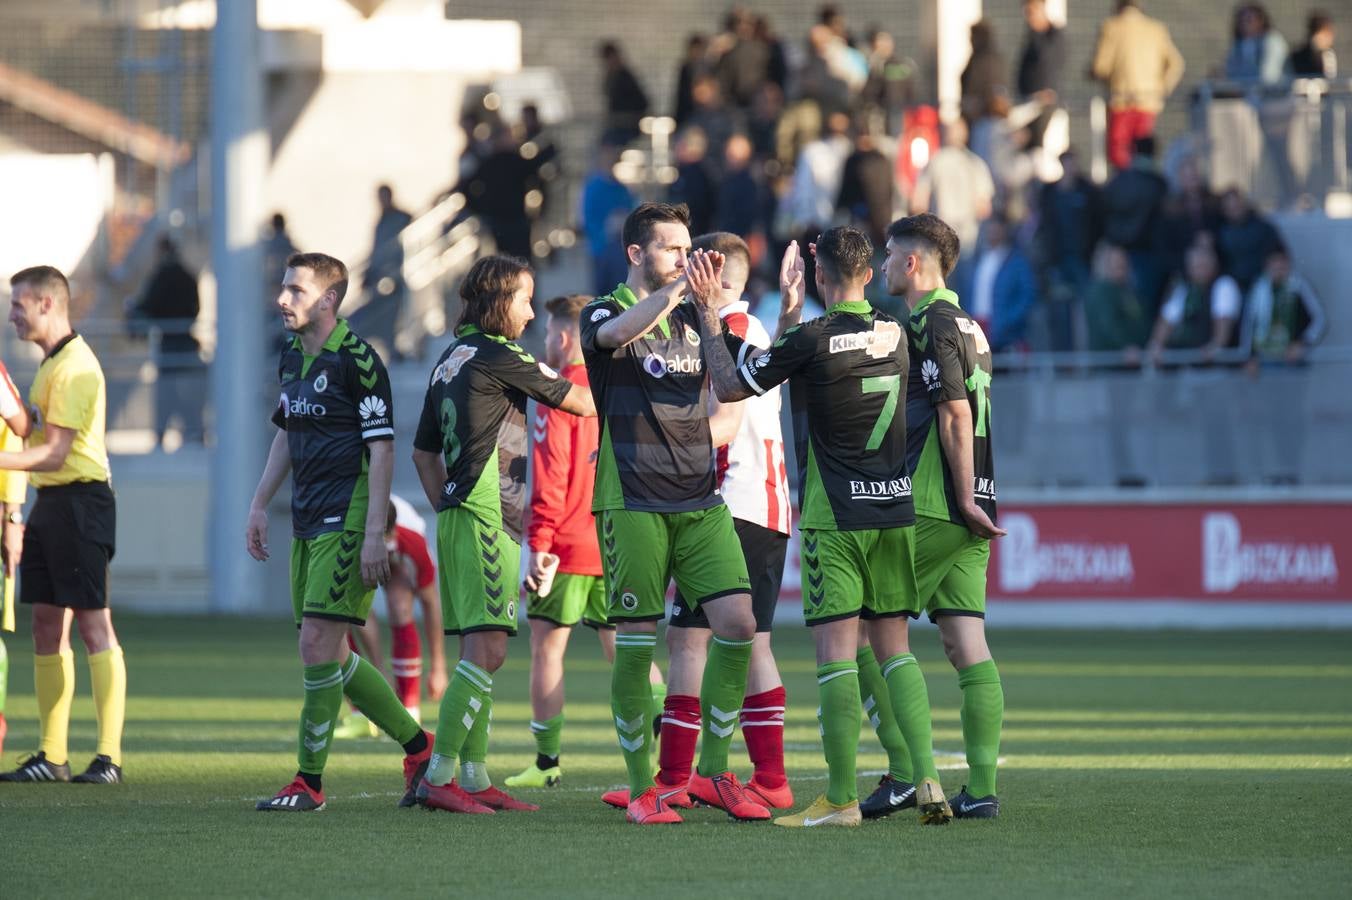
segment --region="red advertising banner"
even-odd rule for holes
[[[1009,533],[993,543],[987,595],[1003,601],[1091,600],[1282,601],[1352,603],[1352,504],[1280,503],[1163,504],[1123,504],[1001,505],[998,523]],[[796,533],[786,568],[781,602],[800,602]]]
[[[1256,504],[1223,505],[1068,505],[1004,508],[998,518],[1009,535],[994,542],[988,587],[989,596],[1004,599],[1180,599],[1198,601],[1266,600],[1352,601],[1352,505]]]

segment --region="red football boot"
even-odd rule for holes
[[[433,750],[434,737],[432,733],[424,731],[424,736],[427,742],[425,749],[419,754],[406,754],[403,761],[403,773],[406,791],[398,803],[398,807],[403,808],[411,807],[417,805],[416,789],[426,773]]]
[[[293,781],[281,789],[274,797],[256,802],[256,810],[261,811],[307,812],[312,811],[322,811],[325,807],[325,799],[322,791],[313,791],[301,777],[297,776]]]
[[[495,810],[475,800],[453,781],[441,786],[430,785],[424,777],[419,783],[415,795],[418,803],[428,809],[438,809],[450,812],[478,814],[493,814]]]
[[[687,790],[691,798],[696,804],[705,805],[724,810],[734,819],[746,821],[769,820],[770,814],[766,808],[749,798],[745,790],[732,772],[726,772],[710,777],[701,776],[696,772],[691,775]]]
[[[744,789],[748,799],[769,809],[783,810],[793,808],[793,793],[787,780],[779,787],[772,788],[761,783],[754,774],[750,781],[746,784]]]
[[[641,825],[678,824],[682,822],[681,816],[668,806],[662,798],[656,786],[648,789],[637,798],[628,804],[626,817],[629,822]]]
[[[518,800],[493,786],[477,792],[467,792],[467,796],[477,802],[495,810],[510,811],[522,811],[531,812],[539,810],[539,806]]]

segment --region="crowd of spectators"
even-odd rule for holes
[[[654,100],[618,40],[603,40],[597,48],[604,117],[578,198],[576,224],[590,258],[594,292],[606,291],[623,279],[627,263],[617,235],[626,212],[654,190],[690,207],[693,232],[727,230],[745,237],[753,255],[752,293],[774,291],[774,261],[788,241],[808,242],[826,227],[847,222],[865,229],[881,249],[889,221],[908,212],[933,211],[954,226],[964,250],[950,281],[985,324],[996,351],[1094,351],[1131,366],[1183,348],[1209,359],[1239,345],[1289,361],[1301,354],[1273,348],[1317,339],[1323,320],[1307,283],[1290,292],[1303,312],[1294,319],[1291,304],[1253,299],[1272,257],[1286,253],[1279,233],[1237,188],[1213,193],[1196,152],[1171,153],[1166,173],[1154,136],[1156,119],[1181,81],[1185,65],[1166,24],[1146,14],[1135,0],[1118,0],[1085,63],[1107,99],[1106,153],[1112,172],[1101,185],[1087,175],[1087,156],[1069,148],[1065,82],[1079,64],[1044,0],[1023,0],[1026,28],[1017,51],[1007,56],[986,19],[970,26],[971,55],[960,77],[961,100],[948,121],[918,100],[917,66],[882,28],[857,29],[834,4],[823,6],[801,42],[781,37],[765,15],[734,6],[717,33],[688,35],[669,105]],[[534,224],[549,200],[558,151],[529,105],[515,126],[494,118],[468,121],[460,188],[501,249],[524,256],[541,250]],[[1292,53],[1259,4],[1244,4],[1235,9],[1233,45],[1216,77],[1258,85],[1293,77],[1331,77],[1337,73],[1331,16],[1312,11],[1305,41]],[[626,147],[650,148],[640,122],[657,114],[671,114],[670,173],[658,186],[621,180],[616,165]],[[1240,328],[1241,319],[1257,308],[1273,320]],[[875,283],[873,301],[889,303]]]
[[[1235,188],[1212,194],[1199,157],[1183,153],[1164,172],[1154,137],[1155,119],[1181,81],[1185,64],[1165,24],[1126,0],[1102,24],[1088,69],[1105,87],[1109,111],[1107,151],[1114,168],[1106,183],[1095,184],[1063,135],[1052,138],[1071,64],[1066,39],[1042,0],[1027,0],[1021,5],[1027,25],[1019,52],[1007,58],[987,20],[972,24],[970,58],[961,76],[959,115],[940,126],[934,111],[915,106],[914,62],[898,53],[894,38],[877,27],[858,35],[836,6],[823,6],[800,47],[779,38],[766,17],[735,7],[717,35],[690,34],[676,80],[674,149],[676,176],[667,197],[690,205],[695,231],[728,230],[747,236],[768,289],[776,251],[789,240],[809,238],[826,226],[847,221],[866,229],[881,247],[887,223],[898,214],[931,209],[955,227],[965,250],[951,281],[987,327],[995,350],[1090,350],[1116,354],[1131,366],[1171,350],[1195,349],[1199,358],[1213,357],[1245,340],[1254,352],[1276,352],[1256,344],[1238,320],[1248,310],[1275,307],[1249,301],[1271,255],[1285,253],[1279,233]],[[1235,41],[1220,76],[1249,83],[1336,73],[1331,17],[1311,12],[1306,43],[1290,54],[1260,4],[1245,4],[1235,10]],[[607,66],[605,84],[613,123],[634,88],[611,89],[638,80],[621,62],[621,76]],[[1277,330],[1291,345],[1316,339],[1320,330],[1288,322]],[[1303,282],[1301,309],[1318,303]],[[606,230],[589,224],[588,234],[613,243]],[[1321,323],[1323,316],[1306,312],[1300,322]],[[602,217],[614,217],[618,206],[603,206]],[[616,278],[613,269],[597,288]]]

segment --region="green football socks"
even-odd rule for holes
[[[858,665],[855,661],[843,660],[822,665],[817,670],[819,701],[818,717],[824,752],[829,774],[827,800],[838,805],[857,801],[856,762],[860,729],[861,708]]]
[[[542,722],[533,720],[530,723],[530,728],[535,740],[537,752],[540,756],[557,760],[560,754],[561,734],[565,719],[564,714],[561,713]]]
[[[711,777],[729,770],[728,753],[732,735],[737,725],[745,693],[749,662],[753,639],[733,640],[714,635],[710,647],[701,687],[700,702],[703,727],[697,771],[702,776]]]
[[[456,762],[464,748],[468,738],[485,706],[491,704],[492,678],[486,671],[463,658],[458,663],[441,702],[433,755],[426,776],[428,783],[435,786],[445,785],[453,779],[456,773]]]
[[[667,694],[667,686],[665,682],[655,683],[650,682],[652,695],[651,714],[651,723],[660,723],[663,717],[665,701]],[[655,739],[651,744],[651,750],[656,751],[657,743]]]
[[[5,646],[4,641],[0,638],[0,715],[4,712],[7,696],[8,672],[8,663],[7,650]]]
[[[638,632],[621,632],[616,635],[611,684],[611,707],[619,744],[625,761],[630,787],[630,797],[637,797],[654,784],[648,745],[652,740],[652,686],[650,682],[650,670],[656,642],[656,633]]]
[[[492,695],[485,695],[483,707],[480,711],[459,755],[460,765],[458,782],[463,789],[470,792],[479,792],[492,786],[486,765],[486,758],[492,718]]]
[[[979,798],[996,794],[997,765],[1004,707],[1003,688],[998,670],[993,660],[987,660],[958,670],[959,683],[962,693],[961,719],[965,750],[969,769],[968,791],[971,796]]]
[[[388,682],[375,667],[354,652],[350,654],[342,669],[344,686],[343,691],[355,707],[380,729],[402,745],[413,739],[421,730],[418,723],[401,703]]]
[[[301,773],[320,776],[324,770],[333,735],[333,729],[342,705],[343,689],[343,677],[338,662],[331,662],[304,667],[305,700],[302,710],[298,743],[298,768]]]
[[[881,669],[891,701],[892,711],[910,755],[914,782],[918,785],[924,778],[939,779],[933,756],[931,709],[925,680],[913,653],[905,653],[892,656],[882,663]]]
[[[881,668],[871,647],[866,646],[859,649],[856,659],[858,665],[860,692],[863,712],[867,717],[888,757],[889,774],[898,781],[913,783],[912,762],[906,743],[897,724],[887,687]]]

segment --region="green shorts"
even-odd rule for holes
[[[365,623],[374,597],[374,589],[366,587],[362,579],[360,558],[364,535],[358,532],[338,531],[307,539],[293,539],[291,557],[291,593],[295,620],[298,627],[303,617],[336,620],[361,625]]]
[[[923,516],[917,516],[915,559],[922,607],[933,622],[939,615],[958,615],[985,618],[987,571],[990,555],[990,541],[974,535],[966,528],[944,520]]]
[[[565,627],[575,626],[580,621],[594,628],[613,628],[608,623],[603,576],[567,573],[557,573],[548,597],[539,597],[535,592],[527,592],[527,618],[544,620]]]
[[[444,631],[448,635],[487,631],[504,631],[513,636],[517,630],[517,606],[520,547],[509,533],[461,507],[453,507],[439,512],[437,518],[437,542],[439,581]]]
[[[666,589],[672,578],[691,608],[714,599],[750,592],[750,583],[745,562],[729,510],[722,504],[705,510],[674,513],[660,513],[624,510],[606,510],[597,514],[596,521],[602,551],[609,620],[654,621],[664,618]]]
[[[810,626],[851,617],[874,618],[907,616],[918,617],[920,608],[916,579],[914,526],[848,531],[803,529],[801,533],[802,562],[801,579],[805,619]]]

